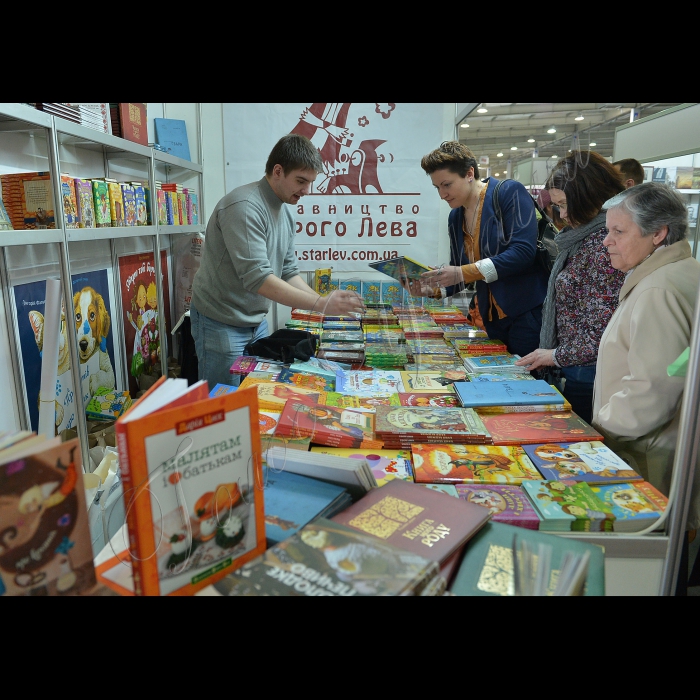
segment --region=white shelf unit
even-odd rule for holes
[[[128,369],[126,365],[118,267],[118,254],[137,252],[153,252],[156,279],[162,279],[160,250],[171,251],[171,238],[204,232],[202,159],[201,105],[197,105],[196,161],[183,160],[113,135],[103,133],[42,112],[22,103],[0,103],[0,173],[44,171],[50,172],[55,205],[55,229],[11,231],[0,232],[0,279],[20,426],[25,429],[30,427],[26,390],[18,340],[16,310],[11,296],[17,262],[24,259],[25,269],[34,265],[34,274],[61,278],[63,299],[66,309],[72,309],[72,264],[101,252],[111,262],[113,290],[112,336],[115,356],[119,353],[121,370],[116,377],[117,388],[128,388]],[[62,206],[60,176],[61,172],[86,179],[111,177],[119,181],[139,180],[150,189],[150,225],[80,229],[66,228]],[[166,183],[176,182],[195,189],[199,198],[199,225],[159,225],[155,192],[155,181]],[[169,341],[166,331],[165,313],[158,313],[162,373],[167,374]],[[81,387],[76,333],[68,333],[73,387]],[[81,445],[84,468],[90,470],[87,424],[83,418],[76,426]],[[76,392],[76,415],[85,417],[85,407],[80,390]],[[157,284],[158,308],[164,309],[163,288]],[[168,278],[172,285],[172,271]]]

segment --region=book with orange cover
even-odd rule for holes
[[[309,403],[324,404],[326,392],[316,388],[305,387],[264,378],[255,377],[248,375],[240,383],[239,390],[252,387],[256,387],[260,409],[282,409],[290,398]]]
[[[187,380],[161,378],[117,421],[116,432],[129,540],[128,550],[99,565],[96,573],[104,584],[124,594],[149,595],[189,595],[218,580],[265,550],[265,537],[262,470],[257,395],[254,389],[242,390],[209,398],[206,380],[187,387]]]
[[[575,442],[584,441],[603,441],[604,437],[573,411],[548,411],[499,414],[480,414],[484,424],[491,435],[495,445],[518,445],[544,443]]]

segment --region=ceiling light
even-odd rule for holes
[[[575,117],[576,122],[577,121],[580,121],[584,119],[584,116],[581,114]]]
[[[495,155],[497,155],[497,157],[501,157],[503,156],[503,152],[499,152]]]
[[[499,173],[498,173],[493,174],[497,177],[501,174]]]
[[[535,141],[536,140],[532,137],[528,138],[527,142],[530,143],[534,143]]]
[[[517,151],[518,147],[514,146],[510,148],[512,149],[511,150],[515,151],[516,149]]]
[[[593,141],[591,142],[590,142],[589,146],[593,147],[597,145],[597,143]]]
[[[464,123],[460,124],[461,128],[467,128],[471,125]]]
[[[477,112],[482,114],[487,112],[489,110],[485,109],[487,108],[481,107],[477,109]]]
[[[551,158],[553,159],[555,159],[559,156],[555,155],[552,155]]]
[[[553,134],[551,133],[556,133],[556,127],[553,125],[547,130],[547,133]]]

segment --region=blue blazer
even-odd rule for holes
[[[498,279],[488,285],[483,279],[476,282],[476,294],[483,320],[488,323],[489,288],[499,306],[508,317],[514,318],[542,304],[546,295],[549,274],[535,263],[535,255],[538,229],[534,203],[530,194],[520,182],[510,179],[504,180],[499,190],[498,197],[504,225],[496,218],[493,202],[493,192],[498,181],[489,177],[481,215],[479,245],[481,259],[490,258],[498,274]],[[462,225],[464,210],[462,206],[449,212],[448,229],[450,240],[450,264],[454,266],[466,265],[470,262],[464,249],[464,238]],[[452,295],[464,288],[463,284],[447,287],[447,294]]]

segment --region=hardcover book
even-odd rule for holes
[[[381,488],[373,490],[345,510],[333,517],[333,521],[356,529],[398,547],[442,563],[482,528],[491,516],[486,509],[458,498],[448,498],[443,494],[403,480],[393,480]]]
[[[147,103],[118,103],[119,124],[121,137],[148,147],[147,114]]]
[[[336,373],[336,392],[368,397],[387,395],[404,391],[400,371],[376,370],[348,370]]]
[[[458,373],[452,374],[449,370],[445,372],[409,371],[403,370],[401,374],[402,381],[405,393],[418,393],[422,392],[431,393],[439,392],[448,393],[454,393],[454,383],[457,379]]]
[[[290,368],[285,367],[280,372],[277,378],[278,382],[286,383],[313,389],[325,392],[333,391],[335,387],[335,379],[330,380],[316,374],[311,374],[295,371]]]
[[[430,267],[413,259],[406,256],[399,256],[394,258],[368,263],[371,268],[401,282],[403,280],[416,280],[420,279],[421,274],[430,270]]]
[[[95,216],[95,228],[111,227],[111,220],[110,197],[108,183],[104,180],[95,179],[91,181],[92,187]]]
[[[121,185],[124,210],[124,220],[126,226],[137,226],[137,207],[134,186],[128,183],[122,183]]]
[[[471,382],[497,382],[512,381],[531,380],[535,381],[535,379],[530,373],[524,374],[520,372],[510,372],[504,371],[496,373],[484,372],[471,373],[467,372],[466,379]]]
[[[95,217],[95,212],[92,185],[91,181],[79,178],[74,179],[75,186],[78,223],[78,228],[96,228]]]
[[[603,441],[603,436],[571,410],[560,412],[530,412],[488,415],[482,413],[481,418],[492,437],[495,445],[523,445],[527,444],[569,442],[590,441]]]
[[[0,550],[0,595],[81,595],[96,584],[91,538],[87,514],[80,445],[77,437],[62,443],[60,438],[34,440],[30,437],[19,443],[16,449],[0,454],[0,531],[3,535]]]
[[[438,564],[433,560],[393,546],[377,538],[324,518],[318,518],[284,541],[268,550],[260,557],[215,584],[214,589],[223,596],[395,596],[442,595],[445,587]]]
[[[266,547],[263,503],[261,449],[257,421],[258,404],[255,390],[242,390],[210,398],[205,380],[188,387],[187,380],[161,378],[116,423],[117,444],[123,485],[129,540],[128,549],[98,566],[98,574],[104,584],[124,594],[149,595],[190,595],[262,553]]]
[[[478,372],[482,371],[493,372],[505,371],[522,373],[523,374],[530,374],[528,369],[523,366],[516,366],[515,362],[521,358],[517,355],[484,355],[482,356],[472,356],[464,357],[463,360],[465,367],[469,372]]]
[[[518,446],[473,445],[457,444],[413,444],[411,448],[416,482],[436,483],[519,484],[528,479],[541,479],[541,476],[523,449]]]
[[[488,382],[479,383],[465,382],[455,382],[454,388],[463,406],[477,408],[481,407],[535,405],[557,404],[561,407],[564,403],[564,397],[552,386],[543,380],[528,381]]]
[[[268,548],[275,545],[291,536],[312,520],[321,517],[329,518],[350,505],[352,501],[348,491],[342,487],[319,480],[282,470],[277,472],[266,467],[264,474],[265,531]]]
[[[106,180],[109,191],[110,219],[111,226],[125,226],[125,217],[123,195],[120,183],[115,180],[108,179]]]
[[[65,226],[69,228],[73,229],[78,227],[78,214],[75,187],[75,182],[73,177],[67,174],[61,174],[61,192]]]
[[[550,480],[563,480],[584,481],[590,484],[606,484],[620,482],[624,483],[642,481],[643,477],[635,471],[609,448],[600,441],[580,441],[523,445],[523,448],[544,478]]]
[[[361,295],[361,280],[341,280],[339,283],[339,289],[353,291]]]
[[[163,147],[168,154],[190,161],[190,153],[186,125],[184,120],[160,118],[154,118],[155,138],[157,143]]]
[[[550,531],[568,531],[605,532],[614,530],[615,515],[611,506],[596,495],[586,482],[530,480],[522,482],[522,487],[542,520],[539,529]]]
[[[379,282],[375,281],[362,281],[362,289],[361,294],[365,303],[379,303],[381,296],[381,287]]]
[[[610,506],[615,517],[614,526],[614,532],[634,532],[646,528],[659,518],[666,508],[669,499],[648,482],[642,481],[627,484],[621,483],[592,486],[591,490],[604,502]]]
[[[401,303],[403,296],[403,288],[397,282],[389,281],[387,282],[381,282],[381,293],[382,301],[392,305]]]
[[[605,553],[601,546],[563,537],[492,521],[467,543],[461,563],[454,577],[450,590],[454,596],[515,596],[515,581],[513,547],[514,538],[519,542],[526,541],[536,552],[541,544],[551,548],[551,570],[547,585],[548,595],[554,592],[564,558],[567,553],[589,554],[588,573],[583,596],[605,596]]]
[[[236,358],[236,359],[230,368],[230,373],[245,375],[255,370],[258,360],[257,356],[248,356],[242,355]]]
[[[55,228],[54,196],[50,173],[43,171],[32,171],[30,172],[11,173],[0,175],[0,181],[2,189],[2,198],[15,230],[28,229],[40,229]]]
[[[455,484],[455,488],[459,497],[488,509],[491,514],[491,520],[528,529],[539,530],[540,517],[519,485],[513,484]]]
[[[330,289],[332,272],[332,268],[317,268],[314,273],[314,291],[320,295],[325,296],[330,293]]]
[[[325,403],[325,395],[322,391],[266,379],[257,379],[249,374],[240,382],[239,389],[255,387],[257,391],[259,404],[261,409],[278,409],[284,407],[289,399],[293,399],[298,402],[303,401],[308,403],[321,404]]]
[[[378,486],[382,486],[396,478],[408,481],[414,481],[411,454],[410,450],[398,450],[351,448],[338,448],[323,446],[311,446],[311,451],[320,453],[366,460],[374,476]]]
[[[395,393],[382,396],[373,397],[367,396],[359,396],[351,394],[342,394],[338,392],[328,392],[326,395],[326,405],[347,408],[358,409],[375,412],[377,406],[381,405],[390,406],[400,406],[399,395]]]
[[[458,407],[461,405],[458,398],[455,393],[435,392],[427,392],[411,393],[401,392],[398,395],[401,406],[438,407]]]

